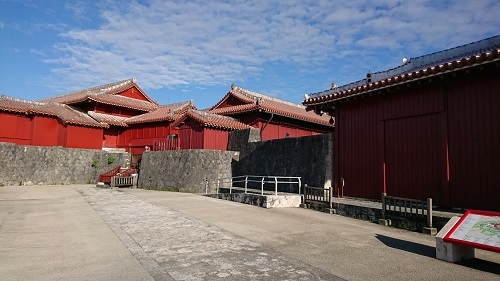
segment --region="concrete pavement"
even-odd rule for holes
[[[452,264],[434,259],[434,237],[382,226],[367,222],[298,208],[267,209],[190,194],[133,189],[108,190],[83,185],[79,186],[21,187],[0,187],[0,275],[10,280],[261,280],[500,280],[500,254],[477,250],[475,260]]]
[[[101,218],[77,191],[72,186],[17,186],[13,187],[0,187],[0,280],[154,280],[151,276],[104,222]]]

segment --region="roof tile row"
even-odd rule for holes
[[[272,97],[244,89],[233,85],[231,91],[227,93],[225,97],[209,110],[212,113],[226,115],[233,115],[253,111],[264,111],[291,118],[329,126],[333,126],[329,123],[330,117],[328,116],[318,116],[312,112],[308,112],[304,106],[285,101]],[[219,107],[226,100],[231,97],[233,97],[243,102],[245,104],[226,107]]]
[[[410,81],[429,76],[457,70],[498,60],[500,59],[500,35],[487,39],[450,49],[423,56],[416,59],[409,59],[418,62],[417,64],[405,66],[379,73],[370,77],[372,79],[378,77],[381,79],[371,82],[369,78],[339,87],[332,88],[323,92],[312,94],[313,96],[303,101],[303,104],[309,107],[316,105],[341,99],[366,92]],[[391,76],[387,74],[395,74]],[[456,55],[459,53],[463,55]]]
[[[87,100],[91,100],[111,105],[145,111],[150,111],[156,109],[159,104],[146,94],[137,84],[135,78],[125,80],[116,82],[87,89],[82,90],[64,95],[57,96],[41,100],[41,102],[55,102],[67,104],[82,102]],[[116,95],[134,87],[139,90],[139,91],[148,101],[140,100],[118,95]]]
[[[13,112],[30,115],[44,115],[56,117],[66,123],[87,126],[106,128],[110,126],[108,124],[97,121],[90,116],[70,106],[53,102],[48,103],[44,103],[25,100],[4,96],[0,96],[0,110]]]
[[[230,117],[212,113],[206,111],[202,111],[194,109],[189,109],[186,113],[181,116],[177,121],[173,123],[173,126],[178,126],[187,119],[191,118],[196,121],[207,127],[218,128],[228,130],[238,130],[252,128],[250,126]]]

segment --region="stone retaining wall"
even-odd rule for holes
[[[208,193],[215,192],[215,184],[214,180],[218,178],[230,178],[232,175],[232,163],[234,159],[238,159],[240,153],[232,151],[202,150],[176,150],[168,151],[144,152],[142,156],[138,184],[138,188],[148,189],[178,191],[184,192],[201,193],[205,193],[205,180],[209,180]]]
[[[0,143],[0,185],[36,185],[41,184],[48,185],[77,184],[96,183],[99,175],[119,165],[125,167],[127,166],[131,155],[127,153],[105,152],[107,151],[88,149],[80,149],[57,147],[27,146],[17,145],[10,143]],[[107,159],[113,156],[114,162],[109,164]],[[91,166],[94,162],[95,167]]]
[[[299,207],[301,203],[301,195],[263,195],[247,193],[222,193],[220,194],[205,194],[204,196],[232,201],[242,203],[248,204],[265,208],[280,208],[295,207]]]
[[[280,139],[261,142],[258,129],[250,129],[246,130],[236,131],[230,133],[228,150],[239,151],[240,155],[239,161],[235,161],[233,165],[233,176],[243,175],[276,176],[297,176],[302,177],[302,183],[310,186],[319,187],[330,187],[333,182],[333,157],[334,141],[333,134],[327,134],[305,137]],[[294,189],[289,192],[296,192]]]

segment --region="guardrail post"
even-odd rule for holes
[[[246,176],[245,179],[245,193],[247,193],[248,180],[248,176]]]
[[[333,201],[332,203],[333,199],[332,198],[333,194],[332,196],[333,192],[333,188],[331,185],[329,188],[329,207],[331,211],[333,208]]]
[[[304,204],[307,204],[307,189],[308,185],[306,184],[304,184]]]
[[[138,176],[139,175],[135,174],[133,176],[133,188],[137,188],[138,186]]]
[[[427,198],[427,226],[428,228],[432,228],[432,198]]]
[[[263,192],[264,188],[263,190],[264,186],[264,178],[266,177],[262,177],[261,184],[261,195],[263,195]]]
[[[382,193],[382,219],[385,219],[386,205],[386,193]]]
[[[275,179],[275,195],[278,195],[278,181],[277,177],[273,178]]]
[[[301,193],[301,179],[302,178],[298,177],[298,184],[299,188],[298,186],[298,192],[300,196]]]

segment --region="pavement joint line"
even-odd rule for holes
[[[148,255],[140,245],[122,229],[119,226],[119,225],[100,208],[97,203],[87,201],[84,195],[78,188],[77,190],[85,200],[95,211],[103,220],[128,249],[131,253],[150,275],[155,281],[176,281],[168,273],[164,271],[160,265],[152,258]]]
[[[271,280],[345,280],[310,264],[305,263],[278,251],[265,247],[261,244],[227,231],[207,222],[155,202],[129,193],[116,190],[90,189],[79,189],[87,202],[97,204],[107,216],[132,239],[137,235],[138,240],[133,245],[141,245],[142,251],[146,253],[175,280],[213,280],[226,279],[230,276],[235,280],[265,280],[271,278]],[[159,237],[156,233],[161,233]]]

